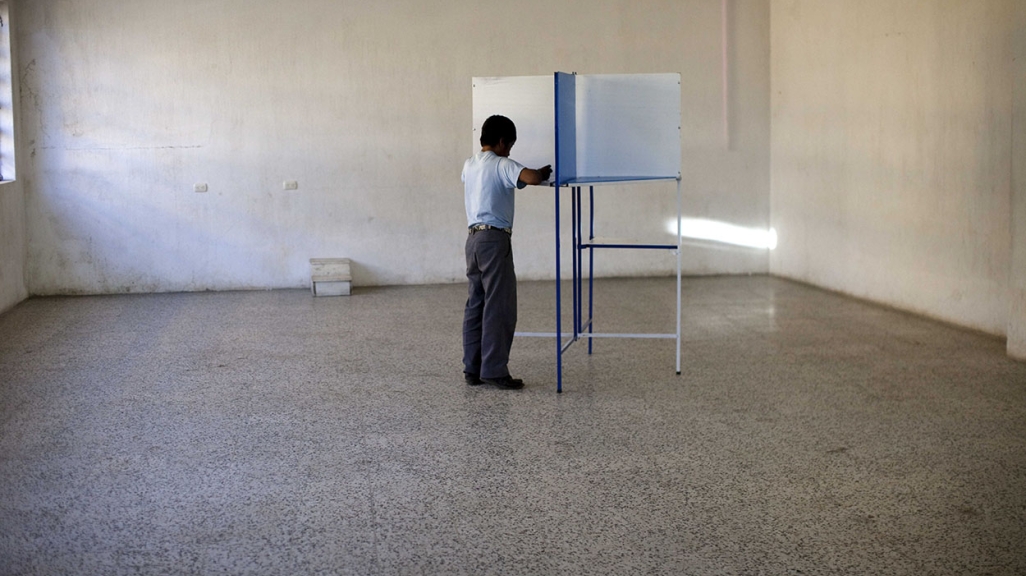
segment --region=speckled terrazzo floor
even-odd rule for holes
[[[364,289],[347,298],[312,298],[306,290],[33,299],[0,316],[0,574],[561,574],[1026,574],[1026,364],[1009,361],[999,340],[766,276],[685,279],[683,376],[675,376],[673,341],[599,340],[591,358],[579,342],[567,354],[563,395],[555,394],[554,343],[546,339],[517,340],[511,370],[529,384],[519,392],[464,385],[459,371],[462,285]],[[673,331],[673,280],[602,280],[597,297],[598,329],[611,332]],[[520,283],[521,330],[551,331],[553,283]]]

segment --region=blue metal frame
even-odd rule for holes
[[[583,186],[568,186],[571,196],[571,211],[572,275],[571,281],[572,299],[572,331],[564,342],[562,328],[562,289],[560,203],[561,187],[557,185],[554,189],[556,238],[556,317],[557,367],[557,392],[562,393],[562,357],[571,345],[583,337],[588,340],[588,354],[592,354],[594,339],[600,337],[641,338],[675,338],[677,343],[676,375],[680,375],[681,295],[681,245],[659,244],[620,244],[595,242],[595,211],[594,186],[589,186],[589,229],[588,242],[583,241],[583,202],[581,196]],[[595,334],[594,329],[594,254],[596,248],[677,250],[677,326],[675,334]],[[584,315],[584,250],[588,250],[588,304],[587,319]],[[681,213],[681,181],[677,178],[678,214],[678,243],[680,238]],[[560,161],[557,156],[556,164],[557,182],[560,168]],[[530,334],[540,336],[544,334]]]
[[[566,350],[583,336],[588,340],[588,354],[593,353],[593,342],[596,337],[666,338],[675,337],[677,342],[677,374],[680,374],[681,243],[681,180],[679,174],[676,178],[654,177],[611,177],[577,178],[576,162],[575,75],[557,72],[554,76],[555,98],[554,121],[555,125],[554,198],[555,212],[556,320],[557,393],[562,393],[562,358]],[[594,313],[593,299],[594,289],[594,252],[596,248],[677,250],[677,334],[596,334],[593,327]],[[594,221],[595,217],[594,184],[667,180],[677,181],[678,211],[677,244],[623,244],[594,242]],[[569,187],[571,194],[572,286],[573,321],[572,332],[564,343],[562,325],[562,276],[560,215],[561,216],[560,196],[562,187]],[[587,243],[583,241],[582,227],[583,207],[580,190],[584,184],[589,184],[589,235]],[[583,315],[583,250],[589,250],[588,285],[588,316],[585,322]],[[587,327],[587,335],[583,334]]]
[[[589,250],[589,299],[588,324],[589,336],[593,333],[593,304],[594,276],[593,272],[594,268],[594,250]],[[592,244],[594,237],[594,186],[589,186],[589,244]],[[590,356],[593,352],[593,343],[594,339],[589,337],[588,341],[588,353]]]

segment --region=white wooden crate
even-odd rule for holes
[[[309,260],[311,265],[311,291],[314,296],[347,296],[351,294],[351,285],[350,258],[314,258]]]

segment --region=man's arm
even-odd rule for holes
[[[552,171],[550,164],[543,167],[538,169],[524,168],[520,173],[518,179],[521,182],[528,185],[535,185],[540,184],[548,179]]]

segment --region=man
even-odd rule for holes
[[[517,319],[516,281],[511,243],[515,190],[524,186],[540,184],[549,178],[552,168],[548,165],[538,169],[529,169],[508,157],[516,139],[516,127],[510,119],[496,115],[488,118],[483,124],[480,138],[481,150],[465,162],[462,177],[465,187],[465,202],[469,231],[466,248],[468,291],[463,328],[465,381],[471,385],[489,383],[505,389],[515,389],[524,387],[523,381],[512,377],[508,369],[508,361]]]

